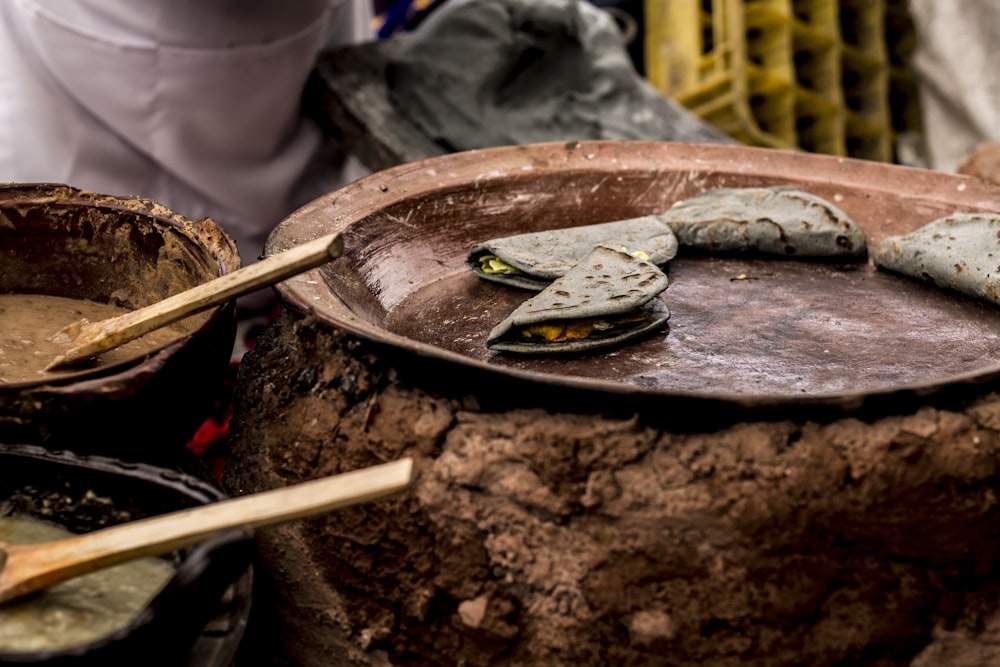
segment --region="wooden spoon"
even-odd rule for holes
[[[136,558],[159,555],[200,542],[223,529],[239,526],[254,528],[311,516],[382,497],[406,489],[413,479],[412,459],[404,458],[397,461],[255,494],[222,500],[214,503],[114,526],[68,538],[37,544],[12,544],[0,541],[0,602],[8,601],[74,577]]]
[[[67,351],[50,362],[43,370],[48,371],[72,365],[124,344],[151,331],[258,289],[269,286],[340,256],[343,250],[343,241],[338,233],[323,237],[269,257],[155,303],[116,317],[94,322],[83,319],[72,323],[49,338],[57,341],[64,338],[69,346]]]

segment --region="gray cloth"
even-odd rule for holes
[[[494,146],[564,140],[606,139],[665,140],[731,144],[731,139],[662,95],[635,71],[620,31],[610,14],[582,0],[453,0],[439,8],[412,33],[404,35],[389,60],[387,80],[393,105],[432,139],[452,151]]]

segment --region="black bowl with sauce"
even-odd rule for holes
[[[221,666],[230,665],[245,631],[251,604],[253,539],[246,531],[233,529],[197,546],[165,557],[176,569],[166,586],[122,628],[100,638],[55,650],[13,651],[0,648],[0,664],[92,665],[133,664]],[[128,521],[213,502],[227,497],[216,485],[196,476],[143,464],[129,464],[113,458],[53,451],[34,445],[0,445],[0,516],[30,517],[57,524],[77,534]]]
[[[53,184],[0,184],[0,296],[31,295],[89,301],[132,309],[147,305],[240,268],[239,254],[232,238],[211,219],[189,220],[152,201],[141,198],[117,198]],[[39,443],[51,449],[64,448],[155,463],[169,463],[171,453],[184,444],[206,418],[224,385],[236,332],[235,302],[186,318],[173,341],[114,363],[99,363],[67,372],[38,374],[37,379],[6,381],[0,374],[0,441]],[[19,342],[0,335],[0,354],[14,349]]]

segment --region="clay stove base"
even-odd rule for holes
[[[716,429],[673,432],[646,412],[625,416],[546,408],[540,403],[493,411],[477,399],[477,386],[434,385],[387,349],[334,330],[288,308],[242,361],[225,483],[232,493],[254,492],[407,455],[417,457],[419,477],[411,494],[259,532],[262,589],[243,652],[276,665],[594,665],[948,667],[994,664],[1000,589],[1000,522],[996,493],[1000,430],[1000,395],[989,392],[959,407],[933,405],[863,421],[855,417],[743,421]]]

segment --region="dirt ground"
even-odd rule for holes
[[[1000,394],[986,392],[959,407],[926,405],[901,414],[816,420],[787,418],[732,423],[673,432],[662,417],[646,409],[627,414],[553,407],[533,397],[497,409],[479,397],[476,386],[408,371],[377,346],[331,330],[311,318],[287,309],[245,357],[240,369],[224,482],[232,494],[248,493],[411,455],[419,473],[413,489],[402,496],[260,531],[259,590],[242,660],[280,665],[577,665],[892,667],[1000,665],[1000,515],[996,498],[1000,449]]]

